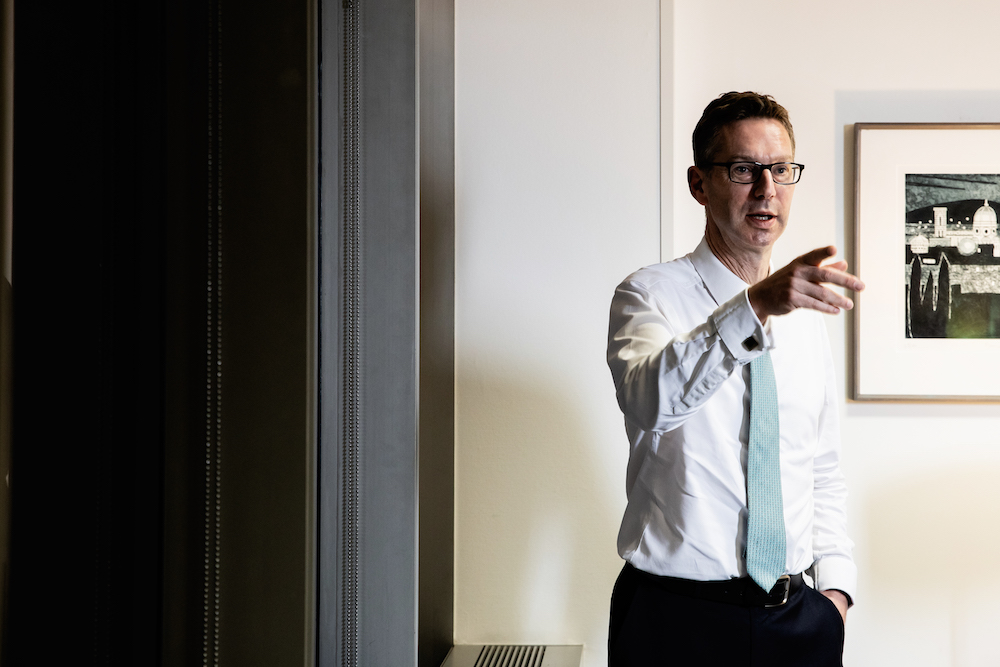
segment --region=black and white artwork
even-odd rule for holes
[[[905,178],[905,336],[911,338],[1000,339],[1000,238],[998,230],[998,213],[1000,209],[1000,174],[907,174]]]
[[[854,400],[933,401],[1000,401],[1000,374],[986,371],[1000,351],[1000,123],[855,123],[855,207],[854,268],[867,287],[855,296],[853,350],[854,354]]]

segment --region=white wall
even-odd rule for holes
[[[609,594],[620,564],[613,546],[624,501],[626,442],[604,358],[607,308],[614,285],[631,270],[659,259],[661,194],[666,211],[662,246],[680,255],[694,247],[702,231],[703,214],[685,190],[691,130],[703,106],[721,91],[751,89],[770,93],[790,109],[796,127],[797,157],[809,167],[796,195],[791,226],[774,254],[777,263],[830,241],[845,249],[852,218],[850,123],[857,121],[1000,121],[999,42],[988,35],[1000,21],[1000,4],[990,2],[929,3],[846,0],[835,5],[787,2],[779,9],[729,0],[664,0],[662,18],[657,0],[612,4],[560,0],[456,0],[456,38],[458,271],[457,275],[456,642],[584,643],[587,667],[604,665]],[[1000,583],[993,574],[1000,562],[1000,407],[993,405],[858,404],[843,400],[845,466],[851,485],[851,524],[861,574],[859,600],[849,619],[846,660],[851,665],[995,665],[1000,654],[990,631],[1000,625]],[[849,321],[831,317],[829,327],[843,382]],[[660,190],[658,103],[662,95],[667,153]],[[771,61],[767,48],[789,45],[799,57]],[[663,84],[660,88],[658,27],[665,24]],[[756,52],[746,63],[732,60],[734,45]]]
[[[457,0],[456,5],[456,183],[457,256],[456,333],[456,642],[584,643],[588,666],[605,663],[609,596],[621,564],[614,547],[623,506],[627,447],[605,356],[608,309],[615,285],[634,268],[659,260],[658,35],[657,0],[612,4],[591,0]]]

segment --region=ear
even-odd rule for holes
[[[707,177],[706,173],[696,166],[690,166],[687,173],[688,178],[689,190],[692,196],[702,205],[707,205],[707,195],[704,188]]]

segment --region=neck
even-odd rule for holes
[[[749,252],[737,253],[730,247],[714,225],[710,223],[706,227],[705,235],[709,248],[720,262],[742,280],[751,286],[769,276],[771,247],[762,248],[758,253]]]

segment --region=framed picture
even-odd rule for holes
[[[855,125],[855,269],[867,288],[857,296],[854,317],[854,400],[1000,401],[1000,183],[1000,124],[904,124],[860,123]]]

